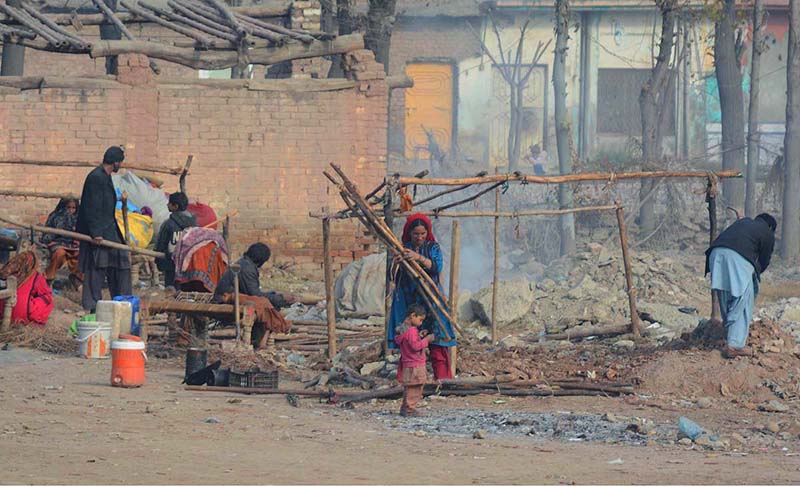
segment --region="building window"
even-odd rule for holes
[[[642,87],[647,81],[651,73],[649,69],[615,69],[598,69],[597,118],[598,133],[605,134],[616,134],[634,136],[641,136],[641,114],[639,102],[639,97]],[[667,109],[665,124],[661,135],[672,136],[675,132],[675,100],[674,77],[670,76],[666,99]]]

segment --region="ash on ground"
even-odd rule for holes
[[[426,416],[407,418],[401,418],[394,412],[385,411],[376,413],[377,417],[389,427],[406,431],[422,431],[426,434],[474,438],[480,438],[486,435],[500,437],[527,437],[541,441],[552,440],[570,442],[601,442],[611,444],[635,445],[642,446],[655,443],[662,444],[673,444],[676,437],[677,427],[660,424],[638,418],[624,418],[607,415],[563,413],[530,413],[510,411],[497,412],[472,409],[449,409],[438,411],[426,411]]]

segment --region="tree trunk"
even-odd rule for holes
[[[101,40],[122,40],[122,33],[118,27],[112,23],[104,22],[99,26],[100,36]],[[118,75],[118,67],[117,56],[110,56],[105,59],[106,75]],[[115,13],[118,9],[118,4],[117,0],[104,0],[104,3]]]
[[[662,126],[667,117],[663,115],[669,111],[666,104],[669,99],[667,91],[669,84],[670,73],[669,68],[671,60],[674,41],[675,15],[675,0],[669,0],[659,4],[661,11],[662,21],[659,51],[649,79],[640,92],[639,101],[641,114],[642,136],[642,152],[643,170],[647,171],[658,170],[662,151]],[[640,193],[639,227],[642,234],[647,236],[655,230],[655,208],[656,198],[649,194],[654,190],[656,181],[650,178],[641,180]]]
[[[570,149],[571,126],[567,119],[566,98],[565,61],[569,37],[569,0],[555,0],[555,30],[556,38],[552,80],[554,87],[554,113],[556,129],[556,140],[560,174],[564,175],[572,173],[572,159]],[[560,215],[560,254],[565,255],[575,251],[575,237],[574,218],[573,214]],[[560,184],[558,194],[559,209],[572,208],[572,194],[570,184]]]
[[[335,22],[340,36],[351,34],[355,29],[353,13],[353,0],[336,0],[336,18]],[[328,76],[330,78],[344,78],[345,74],[342,62],[342,55],[335,55],[331,57],[332,64]]]
[[[748,129],[745,208],[746,217],[755,218],[757,211],[756,195],[757,183],[757,172],[759,161],[759,145],[760,141],[759,122],[759,113],[760,57],[762,49],[762,28],[764,16],[763,0],[755,0],[753,10],[750,85],[748,116]]]
[[[736,35],[734,27],[737,17],[735,0],[723,0],[723,8],[719,20],[715,23],[714,61],[720,101],[722,133],[722,161],[724,170],[732,169],[744,172],[744,145],[745,147],[742,78]],[[726,205],[742,210],[744,203],[744,182],[740,179],[723,180],[723,195]]]
[[[800,92],[800,42],[797,37],[800,33],[800,0],[790,0],[789,15],[789,35],[787,65],[787,91],[786,124],[784,144],[784,177],[783,200],[782,243],[781,251],[782,255],[788,262],[793,263],[800,261]]]
[[[395,12],[397,0],[369,0],[369,7],[367,15],[367,26],[364,38],[366,48],[372,50],[375,54],[376,60],[384,65],[384,69],[388,74],[389,66],[389,58],[391,35],[393,26],[395,19]]]

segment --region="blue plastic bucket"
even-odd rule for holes
[[[130,330],[132,335],[139,336],[140,334],[140,300],[138,296],[128,295],[124,295],[120,296],[113,297],[113,301],[121,301],[130,302],[132,307],[132,315],[131,326]]]

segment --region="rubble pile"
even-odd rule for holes
[[[498,291],[498,324],[503,333],[554,334],[585,324],[624,324],[630,322],[628,299],[625,290],[625,280],[621,256],[618,250],[591,242],[574,256],[558,259],[543,269],[541,281],[531,283],[520,280],[501,282]],[[700,310],[708,307],[709,293],[703,274],[703,256],[634,251],[632,255],[632,273],[638,294],[637,303],[647,334],[666,341],[697,325],[700,318]],[[472,296],[463,292],[459,302],[469,299],[470,307],[459,306],[459,319],[464,323],[472,323],[469,327],[479,339],[488,336],[484,326],[491,323],[491,285]]]
[[[756,318],[771,320],[779,322],[783,329],[791,335],[797,343],[800,343],[800,297],[792,297],[794,298],[783,299],[765,306],[758,308],[756,312]]]

